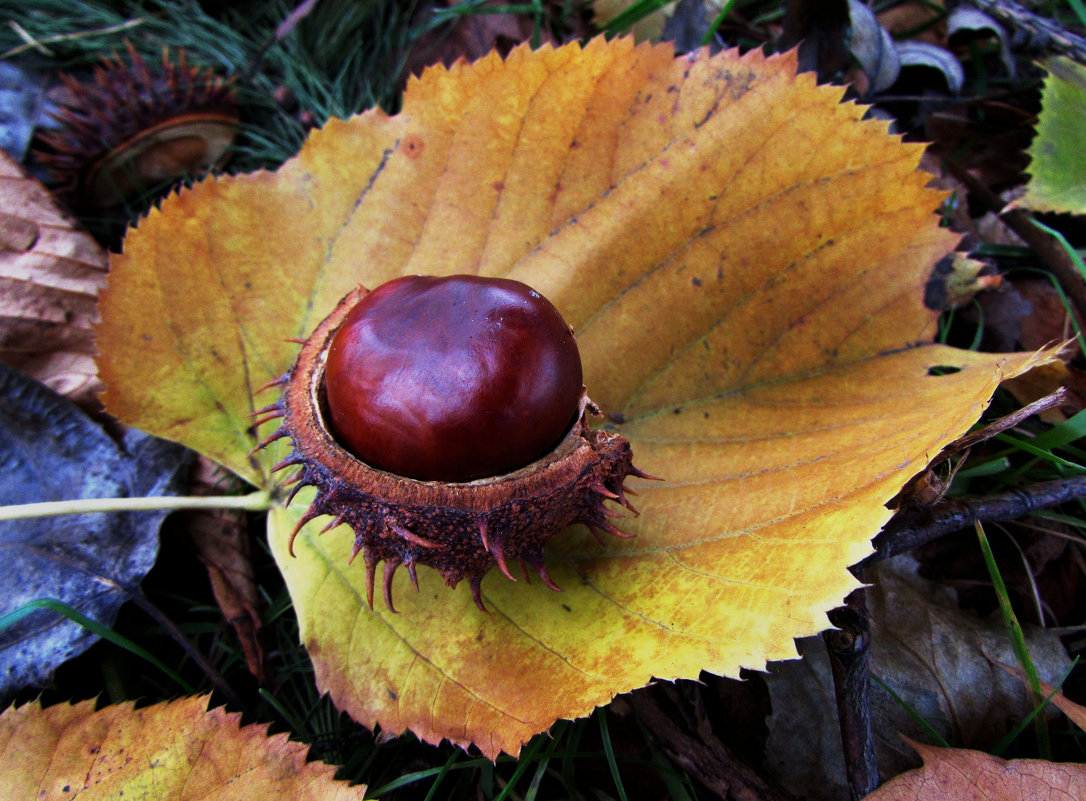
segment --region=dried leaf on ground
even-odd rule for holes
[[[871,673],[903,700],[898,702],[878,682],[871,685],[871,709],[880,772],[892,776],[917,764],[914,752],[903,745],[896,732],[923,739],[928,736],[909,711],[917,713],[949,742],[968,747],[989,747],[1007,733],[1007,719],[1021,719],[1033,710],[1033,700],[1025,686],[1001,667],[1015,660],[1001,619],[982,620],[959,607],[953,591],[918,576],[915,558],[906,555],[879,564],[868,577],[872,586],[864,594],[871,618]],[[768,720],[770,737],[766,747],[767,763],[786,788],[813,801],[830,801],[848,795],[832,675],[824,643],[814,638],[801,642],[802,661],[774,664],[767,682],[774,711]],[[1041,675],[1056,680],[1071,664],[1057,633],[1028,625],[1024,628],[1029,649]]]
[[[252,562],[249,531],[243,513],[227,510],[192,512],[188,515],[188,528],[199,558],[205,565],[214,596],[226,622],[232,626],[240,644],[249,670],[262,685],[266,683],[265,656],[260,637],[262,626],[260,611],[263,605]],[[192,493],[198,495],[220,495],[228,493],[229,485],[238,481],[202,456],[197,462]]]
[[[1007,74],[1013,78],[1017,73],[1007,34],[999,23],[979,10],[965,6],[956,6],[946,18],[946,31],[948,42],[956,47],[964,49],[975,40],[995,39],[998,43],[1000,59]]]
[[[426,32],[413,44],[404,69],[404,75],[418,75],[427,67],[437,64],[448,66],[461,59],[473,61],[494,50],[505,54],[515,46],[531,39],[535,30],[536,19],[530,14],[491,11],[488,7],[498,8],[509,5],[498,0],[488,0],[482,4],[474,3],[474,11],[459,16],[453,23]],[[450,8],[463,4],[465,0],[446,0],[438,4]],[[433,9],[427,6],[416,16],[419,21],[433,13]],[[543,40],[555,42],[547,35]]]
[[[959,308],[971,302],[978,293],[986,290],[998,288],[1002,282],[1002,276],[991,271],[986,263],[972,259],[961,253],[956,253],[939,261],[933,271],[925,292],[925,303],[932,309],[946,310]]]
[[[875,588],[870,591],[872,642],[872,672],[953,745],[980,748],[993,746],[1007,733],[1007,719],[1020,720],[1031,711],[1034,703],[1026,688],[1006,674],[1001,666],[1015,663],[1015,656],[1002,619],[997,616],[984,619],[958,607],[954,591],[918,576],[914,559],[904,556],[878,568],[874,575]],[[1029,652],[1041,676],[1055,682],[1071,665],[1058,633],[1027,624],[1023,626]],[[872,712],[897,723],[880,730],[923,737],[923,730],[901,710],[901,704],[881,687],[872,687]],[[881,742],[880,763],[889,774],[908,767],[912,756],[894,738]]]
[[[905,40],[896,43],[895,47],[901,68],[920,67],[937,70],[943,76],[947,88],[955,95],[959,93],[964,85],[965,77],[964,69],[954,54],[945,48],[923,42]]]
[[[1057,706],[1079,729],[1086,731],[1086,706],[1080,705],[1068,699],[1063,693],[1057,692],[1052,697],[1051,702]],[[1055,688],[1045,682],[1041,682],[1042,693],[1046,696],[1052,694]]]
[[[719,33],[719,27],[714,27],[720,12],[719,3],[714,0],[683,0],[676,4],[669,14],[657,39],[673,43],[677,52],[690,52],[699,48],[708,38],[708,45],[714,53],[721,49],[723,40]],[[598,15],[597,4],[593,4],[593,11]]]
[[[187,457],[183,448],[130,430],[120,446],[70,402],[6,366],[0,364],[0,505],[92,498],[163,495],[172,492]],[[158,550],[158,530],[167,512],[76,515],[0,522],[0,551],[4,557],[4,570],[0,572],[0,616],[10,613],[42,598],[58,599],[101,624],[110,626],[130,591],[153,566]],[[40,608],[0,632],[0,700],[24,686],[42,686],[60,664],[87,649],[98,636],[54,612]]]
[[[901,38],[907,35],[911,38],[939,45],[945,41],[946,27],[942,20],[945,13],[940,0],[906,0],[881,10],[877,16],[879,22],[894,38]]]
[[[0,794],[11,799],[53,799],[74,798],[89,801],[124,798],[145,799],[244,801],[267,798],[283,801],[361,801],[367,788],[333,780],[335,767],[305,760],[309,746],[288,740],[288,734],[267,735],[267,725],[240,725],[240,713],[227,713],[222,707],[207,709],[208,696],[199,696],[137,709],[130,703],[95,710],[93,701],[42,708],[37,702],[6,710],[0,718]]]
[[[550,299],[577,330],[588,391],[633,445],[639,467],[667,481],[638,484],[640,516],[623,524],[636,538],[601,545],[577,526],[549,545],[549,569],[564,593],[490,574],[482,583],[489,616],[475,610],[467,587],[446,591],[436,573],[420,569],[417,595],[401,573],[394,589],[401,615],[367,608],[362,560],[348,565],[352,539],[339,530],[316,538],[324,519],[301,531],[290,557],[286,543],[308,495],[270,515],[271,546],[285,575],[321,688],[363,724],[476,746],[488,756],[511,752],[559,718],[579,716],[650,679],[725,674],[795,656],[793,639],[827,628],[827,615],[857,584],[845,568],[870,553],[870,539],[892,514],[884,505],[941,449],[975,422],[999,382],[1050,358],[1050,354],[989,355],[932,346],[937,317],[922,302],[930,270],[956,243],[932,213],[942,198],[915,169],[922,149],[887,136],[885,123],[861,121],[865,108],[841,103],[842,91],[796,74],[794,53],[674,57],[670,49],[596,40],[585,47],[543,48],[427,72],[408,86],[401,114],[391,118],[378,110],[324,127],[279,172],[208,180],[166,201],[126,239],[124,255],[114,260],[99,330],[107,406],[123,419],[187,443],[262,487],[286,444],[252,456],[254,389],[287,371],[296,350],[283,339],[305,335],[359,281],[371,287],[402,274],[475,273],[521,279]]]
[[[6,59],[0,61],[0,93],[6,112],[0,119],[0,149],[17,162],[24,158],[39,121],[43,116],[45,88],[45,77],[41,71],[33,68],[25,61],[12,58],[13,53],[9,52]]]
[[[849,50],[848,33],[852,25],[852,11],[849,0],[793,0],[786,5],[781,24],[782,28],[778,43],[781,48],[798,47],[798,63],[800,71],[815,71],[823,82],[831,81],[853,65],[853,57]]]
[[[861,94],[877,93],[888,89],[898,78],[900,71],[900,64],[892,37],[872,10],[866,5],[858,0],[849,0],[849,14],[851,33],[848,40],[850,52],[858,62],[867,80],[867,85],[861,89]]]
[[[896,777],[866,797],[866,801],[1020,801],[1025,798],[1034,801],[1074,801],[1086,797],[1086,765],[1050,762],[1024,759],[1008,761],[977,751],[938,748],[909,741],[911,746],[923,757],[924,766]]]
[[[1057,56],[1044,64],[1048,72],[1042,93],[1042,109],[1038,119],[1036,137],[1029,150],[1031,177],[1026,187],[1026,193],[1017,204],[1034,210],[1086,214],[1086,161],[1081,157],[1086,150],[1086,67],[1067,58]]]
[[[836,801],[848,797],[847,777],[842,750],[840,722],[836,712],[835,694],[829,658],[822,637],[803,638],[797,645],[801,659],[772,665],[766,678],[772,712],[766,719],[769,735],[765,749],[765,767],[774,780],[792,793],[812,801]],[[874,731],[883,731],[884,720],[873,719]]]
[[[1044,681],[1038,681],[1042,696],[1067,716],[1079,729],[1086,731],[1086,707],[1070,700],[1063,693],[1056,690],[1055,686]],[[1020,668],[1005,666],[1006,670],[1024,685],[1028,685],[1028,680]]]
[[[986,212],[968,201],[971,196],[970,189],[945,168],[971,175],[986,186],[1005,186],[1019,183],[1029,160],[1023,152],[1032,137],[1035,120],[1032,113],[997,99],[973,99],[959,105],[940,104],[925,115],[923,122],[924,137],[932,142],[924,159],[933,172],[939,175],[940,188],[957,193],[947,210],[951,227],[958,232],[971,234],[976,239],[968,241],[974,247],[977,240],[992,244],[1023,244],[1021,240],[1006,223],[992,211]]]
[[[998,292],[984,292],[977,297],[985,328],[985,342],[995,350],[1029,349],[1055,342],[1064,342],[1059,362],[1051,363],[1007,382],[1006,387],[1021,403],[1028,403],[1063,386],[1069,393],[1064,403],[1042,413],[1039,418],[1049,424],[1058,424],[1083,408],[1083,400],[1086,396],[1086,373],[1078,366],[1080,347],[1075,333],[1078,315],[1051,278],[1019,278],[1004,282]]]
[[[25,173],[15,161],[0,151],[0,360],[25,372],[78,403],[92,405],[100,388],[93,359],[92,326],[97,317],[96,306],[97,294],[106,283],[107,253],[67,215],[40,183]]]

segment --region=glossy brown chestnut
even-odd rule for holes
[[[368,294],[349,314],[330,342],[325,378],[326,399],[332,428],[338,441],[363,461],[397,475],[423,480],[462,482],[503,474],[527,465],[551,450],[571,427],[577,414],[582,384],[581,362],[572,332],[552,304],[525,284],[507,279],[455,274],[447,277],[407,276],[388,282]]]
[[[619,513],[604,504],[615,503],[635,514],[623,482],[630,476],[652,478],[633,466],[630,444],[618,433],[590,427],[589,419],[601,414],[580,383],[581,367],[569,329],[550,305],[522,283],[462,277],[398,279],[371,292],[360,286],[346,295],[304,342],[291,371],[266,385],[283,387],[281,398],[255,413],[258,425],[282,418],[279,428],[260,442],[255,451],[288,437],[294,447],[272,470],[296,469],[286,504],[306,485],[317,490],[290,538],[290,548],[308,521],[327,516],[324,532],[345,524],[354,531],[353,558],[363,556],[367,597],[371,608],[378,565],[383,564],[384,603],[393,611],[392,586],[397,567],[403,566],[417,588],[417,565],[433,567],[451,587],[467,579],[476,605],[485,610],[481,580],[494,565],[512,581],[515,561],[557,590],[544,566],[544,546],[550,538],[572,525],[581,523],[597,535],[628,536],[611,522]],[[426,424],[415,425],[411,414],[381,418],[362,425],[331,421],[340,379],[379,363],[384,368],[365,380],[379,386],[420,353],[424,356],[409,377],[390,380],[396,403],[364,397],[364,415],[384,406],[408,405],[417,395],[427,400],[417,414]],[[482,476],[460,480],[425,479],[394,472],[391,460],[401,437],[414,438],[414,456],[394,456],[421,465],[416,472],[429,476],[437,463],[449,476]],[[462,422],[458,406],[488,409],[481,422]],[[348,431],[360,434],[362,449],[376,448],[362,457],[347,440]],[[419,344],[410,331],[412,319],[434,342]],[[444,445],[434,444],[433,429],[446,428]],[[359,389],[348,390],[345,408],[350,411]],[[459,465],[445,458],[445,450],[458,453]],[[439,368],[451,368],[451,377],[438,378]],[[458,394],[447,404],[445,394]],[[373,326],[372,308],[380,324]]]

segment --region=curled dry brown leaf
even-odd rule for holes
[[[266,683],[265,654],[261,640],[262,619],[259,612],[263,605],[251,557],[250,534],[242,513],[229,510],[189,512],[188,526],[198,557],[205,566],[214,596],[226,622],[232,626],[241,646],[248,669],[262,684]],[[205,457],[199,457],[194,473],[192,493],[198,495],[227,495],[236,480]]]
[[[1079,801],[1086,797],[1086,765],[1062,763],[1025,759],[1006,761],[985,753],[960,749],[944,749],[908,741],[924,760],[924,766],[900,775],[865,797],[866,801],[1024,801]]]
[[[100,388],[93,359],[93,327],[98,292],[105,286],[108,257],[105,251],[63,211],[47,190],[4,153],[0,152],[0,360],[34,377],[80,405],[92,405]]]
[[[1001,619],[982,619],[959,607],[955,592],[918,575],[916,561],[910,554],[876,564],[865,576],[872,585],[864,594],[870,615],[872,688],[871,707],[879,766],[883,775],[893,775],[917,765],[915,753],[901,742],[896,733],[925,737],[925,731],[912,714],[917,714],[948,741],[974,748],[992,747],[1006,732],[1007,718],[1023,719],[1034,707],[1027,687],[1002,669],[1002,665],[1015,659]],[[848,791],[830,667],[824,642],[815,638],[801,642],[802,661],[774,665],[767,680],[773,711],[769,721],[770,737],[766,747],[767,763],[786,788],[813,801],[841,798]],[[1064,674],[1070,662],[1056,632],[1025,625],[1025,638],[1040,675],[1054,679]]]

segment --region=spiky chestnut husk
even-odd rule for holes
[[[188,66],[184,50],[178,51],[176,63],[164,49],[161,69],[154,72],[128,42],[129,65],[118,57],[106,58],[94,72],[94,82],[83,83],[68,75],[60,75],[72,98],[53,115],[61,126],[58,130],[40,133],[34,155],[51,173],[57,192],[78,203],[105,208],[121,203],[151,186],[184,177],[193,177],[222,165],[227,157],[240,120],[231,83],[206,69]]]
[[[348,294],[305,342],[290,372],[267,386],[283,385],[282,398],[256,413],[260,424],[282,417],[281,426],[257,446],[257,450],[288,436],[294,443],[292,453],[272,468],[273,472],[298,466],[286,503],[290,503],[302,486],[316,486],[317,494],[290,536],[290,554],[301,527],[318,516],[331,516],[322,533],[345,523],[354,530],[355,540],[351,561],[361,553],[365,565],[368,602],[372,609],[377,567],[383,562],[383,593],[386,606],[395,612],[391,590],[394,573],[402,564],[417,588],[417,565],[435,568],[451,587],[467,579],[476,605],[485,612],[481,596],[481,579],[494,566],[515,582],[509,565],[519,560],[527,579],[531,568],[549,588],[558,589],[544,567],[544,545],[553,535],[576,523],[584,524],[600,539],[604,533],[626,537],[609,519],[620,515],[603,504],[608,499],[636,512],[626,497],[625,480],[629,475],[652,478],[633,466],[630,444],[620,435],[590,428],[587,417],[600,412],[582,390],[576,421],[557,446],[534,462],[507,474],[460,483],[411,479],[380,470],[360,460],[337,442],[329,427],[324,382],[330,342],[352,308],[368,293],[361,287]]]

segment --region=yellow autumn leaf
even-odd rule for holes
[[[289,741],[286,733],[267,737],[267,725],[239,726],[241,715],[219,708],[207,709],[208,696],[199,696],[137,709],[130,702],[94,711],[94,701],[55,705],[44,709],[36,702],[6,709],[0,718],[0,796],[6,799],[51,799],[78,798],[82,801],[103,801],[107,799],[147,799],[241,801],[264,798],[286,801],[344,801],[363,798],[366,788],[333,780],[335,767],[306,760],[308,745]]]
[[[362,560],[348,565],[353,540],[346,528],[317,537],[325,518],[304,528],[288,554],[289,535],[308,495],[270,515],[270,543],[287,582],[321,689],[364,724],[477,746],[484,754],[515,753],[530,736],[656,678],[696,677],[701,670],[727,675],[796,655],[793,639],[828,627],[827,614],[857,585],[846,568],[871,552],[870,541],[892,513],[884,506],[930,459],[975,423],[999,382],[1049,358],[1045,354],[977,355],[930,344],[937,316],[922,304],[931,267],[957,242],[933,213],[942,198],[916,169],[922,147],[903,144],[833,88],[796,73],[794,53],[673,57],[669,48],[599,41],[430,70],[409,85],[400,115],[375,111],[324,127],[278,172],[206,181],[168,201],[128,236],[105,293],[100,340],[107,406],[122,419],[201,450],[257,484],[269,486],[268,467],[286,448],[248,455],[256,439],[248,413],[271,399],[252,397],[256,388],[286,371],[296,351],[282,340],[306,335],[358,282],[373,287],[398,275],[471,273],[520,279],[550,299],[577,331],[589,394],[607,413],[606,425],[631,440],[637,465],[665,482],[630,481],[641,516],[620,523],[635,538],[599,543],[577,526],[548,545],[548,569],[564,593],[488,574],[481,588],[490,616],[475,610],[468,587],[447,591],[436,574],[422,568],[416,594],[401,573],[394,583],[399,615],[367,606]]]

